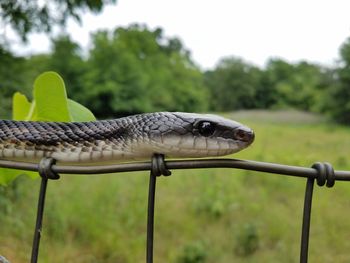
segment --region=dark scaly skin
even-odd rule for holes
[[[225,151],[219,152],[218,145],[215,149],[215,142],[219,145],[219,141],[224,144],[228,141],[234,151],[240,150],[252,143],[232,140],[236,127],[242,127],[248,131],[249,129],[241,124],[218,117],[194,114],[161,112],[136,115],[113,120],[108,120],[89,122],[73,122],[69,123],[59,122],[41,122],[0,120],[0,158],[15,160],[36,161],[43,157],[51,157],[64,162],[98,162],[103,161],[147,158],[154,153],[163,153],[169,156],[180,157],[194,157],[215,156],[230,153],[229,146],[225,146]],[[218,127],[212,138],[205,138],[199,134],[195,124],[202,120],[210,120]],[[238,148],[234,143],[239,144]]]

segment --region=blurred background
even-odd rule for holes
[[[89,108],[98,119],[113,118],[137,113],[160,111],[213,112],[242,122],[255,129],[256,141],[253,146],[234,157],[296,165],[310,166],[314,161],[329,161],[338,169],[350,169],[350,37],[350,3],[346,1],[287,1],[267,0],[230,1],[90,0],[32,0],[22,1],[0,0],[0,118],[11,118],[12,94],[19,91],[31,98],[33,81],[40,73],[50,70],[58,72],[65,80],[68,96]],[[155,261],[185,263],[228,262],[298,262],[300,240],[302,205],[305,180],[237,170],[218,169],[214,170],[177,171],[169,178],[160,178],[157,191],[155,239]],[[50,183],[44,221],[44,228],[39,262],[144,262],[146,228],[147,172],[115,175],[87,176],[62,176],[61,180]],[[349,262],[350,204],[350,184],[337,182],[334,189],[316,189],[311,227],[310,262]],[[13,262],[29,262],[39,181],[22,176],[7,186],[0,186],[0,253]]]

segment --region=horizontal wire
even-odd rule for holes
[[[247,160],[233,159],[189,159],[187,160],[170,160],[165,162],[167,168],[171,170],[184,169],[218,168],[232,168],[262,172],[284,175],[302,177],[317,178],[319,172],[314,169],[306,167],[286,165],[280,164]],[[102,165],[92,166],[88,165],[84,166],[72,165],[53,165],[52,168],[53,172],[60,174],[99,174],[114,173],[138,171],[149,171],[151,168],[151,162],[135,162],[131,163],[123,163],[108,165]],[[35,163],[19,162],[4,160],[0,160],[0,167],[13,169],[17,169],[31,171],[38,171],[39,165]],[[350,171],[335,171],[335,180],[350,181]]]

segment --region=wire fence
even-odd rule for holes
[[[179,160],[165,161],[163,155],[157,154],[152,157],[151,162],[146,162],[126,163],[102,166],[64,166],[56,165],[54,159],[50,158],[44,158],[38,164],[0,160],[0,167],[25,170],[30,171],[37,171],[41,177],[41,183],[37,211],[37,215],[31,255],[31,263],[38,263],[38,258],[43,216],[44,212],[46,191],[48,180],[58,180],[62,174],[97,174],[116,173],[136,171],[150,171],[148,202],[147,235],[146,246],[146,263],[153,263],[154,206],[155,202],[156,186],[157,177],[162,175],[167,176],[171,175],[170,170],[185,169],[232,168],[276,174],[289,176],[306,177],[306,183],[303,212],[300,251],[300,263],[308,263],[308,255],[310,224],[314,182],[316,181],[318,186],[322,186],[333,187],[336,180],[345,181],[350,181],[350,171],[335,171],[330,163],[317,162],[310,167],[312,168],[246,160],[232,159],[201,159]]]

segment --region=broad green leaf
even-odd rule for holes
[[[26,175],[33,179],[38,177],[38,173],[37,172],[25,171],[15,169],[11,169],[1,168],[0,171],[0,185],[6,185],[12,181],[17,177],[21,175]]]
[[[13,180],[22,173],[20,172],[22,171],[8,169],[2,168],[0,170],[0,185],[6,185]]]
[[[96,120],[96,119],[91,111],[84,106],[70,99],[68,99],[68,107],[72,121],[80,122],[81,121],[92,121]]]
[[[35,119],[39,121],[71,121],[71,119],[68,108],[67,96],[63,79],[55,72],[46,72],[42,74],[35,80],[33,93],[36,106],[36,114]]]
[[[34,99],[32,103],[22,94],[18,92],[13,95],[13,120],[40,121],[91,121],[95,120],[93,113],[88,109],[82,105],[74,101],[67,98],[65,86],[61,77],[56,72],[46,72],[42,74],[35,80],[33,93]],[[0,168],[0,185],[5,185],[7,184],[20,175],[25,174],[32,178],[37,178],[39,173],[35,172],[25,171]]]
[[[21,92],[16,92],[13,96],[13,119],[16,120],[26,120],[28,116],[31,109],[31,104],[28,100],[25,95],[20,93]]]
[[[16,120],[30,120],[30,116],[32,116],[34,111],[35,111],[35,105],[34,103],[30,103],[26,97],[26,96],[18,92],[16,92],[13,97],[13,119]],[[0,185],[6,185],[16,178],[17,176],[25,174],[33,179],[39,176],[36,172],[25,171],[13,169],[0,168]]]
[[[1,169],[0,172],[0,185],[6,185],[15,179],[16,177],[26,173],[25,171],[9,169]]]

